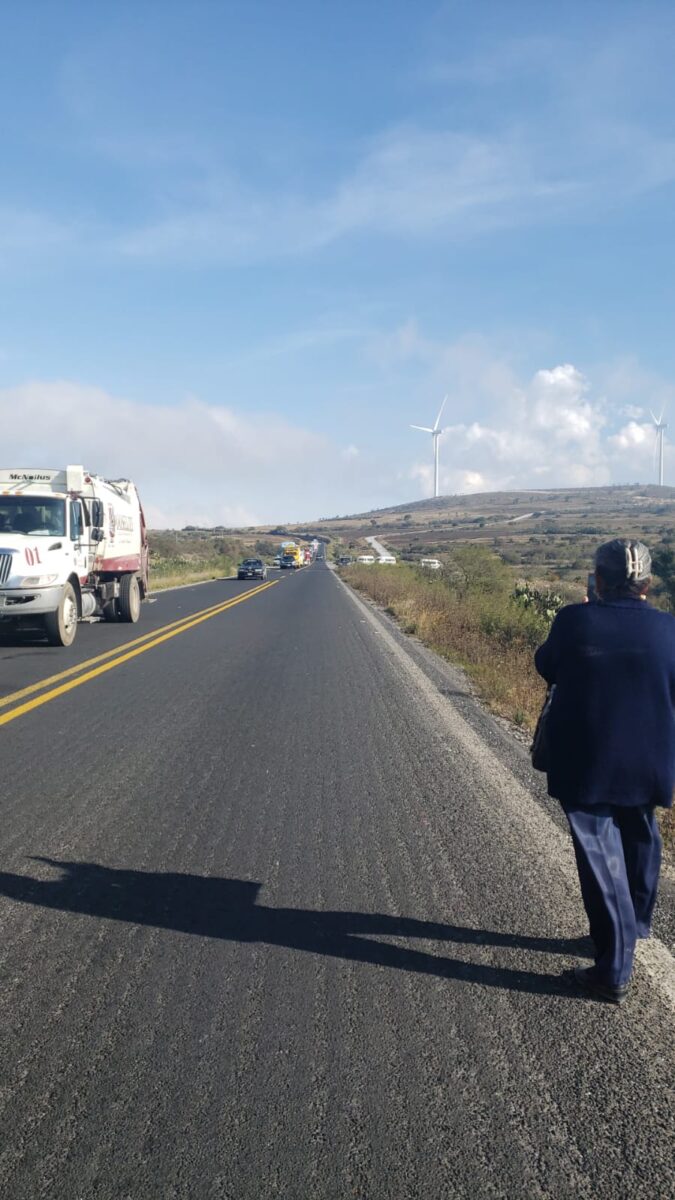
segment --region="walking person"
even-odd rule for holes
[[[662,845],[654,808],[671,806],[675,779],[675,618],[647,603],[651,566],[650,550],[640,541],[616,539],[600,546],[595,555],[595,585],[597,601],[566,606],[557,614],[546,642],[535,652],[536,669],[549,684],[555,684],[547,725],[549,752],[547,778],[549,794],[560,801],[569,821],[584,904],[595,949],[595,965],[573,971],[576,984],[597,998],[619,1004],[627,993],[632,971],[636,939],[649,937],[660,869]]]

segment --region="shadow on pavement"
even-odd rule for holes
[[[61,878],[46,881],[23,875],[0,872],[0,895],[29,904],[95,917],[157,927],[199,936],[241,942],[256,942],[380,966],[522,992],[559,995],[579,999],[561,977],[475,963],[371,939],[379,937],[418,938],[468,945],[496,946],[570,955],[584,952],[588,939],[549,939],[470,928],[388,915],[265,907],[256,903],[261,884],[240,880],[173,873],[157,873],[108,868],[94,863],[70,862],[38,857],[33,860],[62,870]]]
[[[0,648],[46,646],[46,636],[43,628],[38,625],[28,626],[16,626],[8,624],[4,627],[0,626]]]

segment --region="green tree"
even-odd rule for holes
[[[461,580],[460,590],[475,593],[506,596],[510,594],[512,583],[511,573],[501,558],[488,548],[476,546],[463,546],[455,549],[452,554],[451,572]]]

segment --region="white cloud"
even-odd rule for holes
[[[464,491],[485,491],[487,483],[485,477],[478,472],[472,471],[464,471]]]
[[[61,61],[56,76],[56,96],[71,131],[71,148],[80,158],[88,151],[141,197],[146,210],[134,223],[94,222],[42,212],[32,200],[0,216],[0,252],[52,249],[114,255],[139,261],[208,264],[248,262],[305,253],[352,235],[453,240],[488,230],[602,212],[675,180],[675,140],[653,115],[667,111],[671,65],[667,55],[669,25],[661,27],[623,13],[591,31],[519,35],[482,28],[475,42],[458,42],[456,24],[441,12],[436,18],[431,61],[410,63],[407,117],[347,146],[341,142],[333,176],[316,171],[317,148],[278,114],[266,115],[264,126],[251,125],[251,113],[233,114],[225,127],[207,120],[200,126],[168,119],[164,104],[147,94],[148,55],[142,39],[111,30],[73,46]],[[114,66],[122,53],[126,70],[123,85]],[[263,163],[277,164],[262,184]],[[432,117],[428,117],[430,85],[435,91]],[[254,143],[257,168],[251,169],[250,148]],[[140,128],[137,105],[145,105]],[[77,202],[64,211],[83,212]]]
[[[348,441],[348,428],[338,442],[269,413],[243,411],[235,404],[210,404],[190,395],[176,404],[150,405],[70,381],[36,381],[0,391],[0,417],[5,465],[40,467],[79,462],[106,476],[127,475],[138,482],[151,524],[164,527],[200,524],[249,525],[315,518],[411,500],[411,492],[430,496],[433,485],[431,438],[405,430],[408,414],[401,394],[418,396],[410,416],[427,425],[435,418],[440,395],[447,391],[450,397],[445,415],[448,424],[440,446],[441,486],[444,493],[597,485],[655,480],[652,422],[626,416],[626,379],[616,365],[588,375],[571,363],[544,367],[525,379],[508,358],[492,352],[484,340],[469,337],[452,344],[435,343],[409,324],[397,335],[379,338],[372,354],[384,377],[396,370],[404,381],[395,395],[385,386],[387,429],[400,419],[399,451],[382,441],[382,413],[363,430],[358,444]],[[666,439],[666,481],[675,477],[675,455]],[[654,392],[665,394],[667,382],[653,379]],[[648,411],[653,394],[645,389],[642,396]],[[607,384],[617,380],[617,395]]]
[[[643,419],[651,408],[658,413],[665,404],[666,420],[675,400],[675,387],[666,379],[644,369],[635,359],[625,358],[584,371],[570,362],[542,368],[525,378],[512,352],[498,349],[479,335],[467,335],[449,344],[426,336],[413,319],[400,327],[371,340],[370,356],[385,378],[401,392],[401,378],[411,399],[405,420],[424,425],[433,423],[441,395],[450,395],[444,416],[448,429],[440,445],[441,487],[446,493],[531,487],[582,486],[654,480],[654,435],[650,420]],[[414,433],[416,459],[408,474],[424,496],[432,493],[431,442],[427,459],[420,459],[421,436]],[[666,482],[672,453],[666,437]]]
[[[236,362],[243,363],[253,361],[257,362],[301,354],[309,354],[346,343],[357,342],[363,338],[364,330],[355,325],[350,326],[345,324],[328,325],[312,325],[279,335],[258,343],[251,349],[246,349],[236,357]]]
[[[608,440],[619,451],[630,451],[636,448],[643,448],[647,443],[649,439],[653,442],[654,436],[653,429],[645,424],[639,424],[632,420]]]
[[[635,405],[628,404],[621,407],[620,411],[620,415],[630,420],[636,421],[645,415],[642,407]]]
[[[19,255],[23,258],[37,254],[50,256],[67,251],[71,251],[77,239],[77,231],[73,224],[37,210],[6,205],[0,208],[0,267]]]
[[[325,437],[267,413],[245,414],[230,406],[207,404],[192,396],[175,405],[150,405],[113,396],[101,389],[67,381],[36,381],[0,391],[0,423],[3,429],[3,455],[6,465],[57,466],[80,461],[89,469],[110,477],[128,476],[138,483],[151,524],[174,527],[186,524],[248,524],[315,517],[346,504],[345,495],[358,488],[349,454],[346,460]]]
[[[111,142],[93,137],[92,150],[107,149],[111,168],[143,175],[148,216],[133,224],[95,223],[14,207],[1,221],[0,252],[61,251],[146,262],[202,265],[247,263],[307,254],[342,239],[365,234],[378,238],[452,241],[494,230],[596,214],[675,181],[675,139],[658,135],[631,118],[615,119],[605,111],[589,119],[587,112],[595,112],[595,92],[587,88],[588,104],[582,121],[570,107],[546,119],[516,113],[478,134],[468,120],[439,127],[410,122],[381,130],[364,144],[354,145],[351,165],[339,177],[300,188],[294,178],[261,188],[232,162],[223,167],[218,151],[203,152],[192,162],[188,154],[172,165],[176,175],[173,187],[166,184],[172,155],[121,159]]]
[[[327,223],[335,235],[357,229],[408,235],[428,235],[438,231],[466,228],[473,219],[494,224],[522,219],[522,206],[544,199],[548,202],[569,188],[569,182],[559,177],[556,167],[551,173],[539,169],[527,144],[516,134],[498,137],[480,137],[454,129],[434,130],[408,124],[388,131],[375,140],[351,175],[341,183],[326,209]]]
[[[596,486],[614,483],[655,481],[653,424],[626,417],[621,371],[616,365],[599,378],[600,387],[571,363],[538,370],[529,380],[521,380],[510,361],[491,355],[486,344],[471,343],[468,356],[465,343],[447,346],[423,339],[408,323],[399,333],[378,341],[376,352],[380,359],[387,346],[399,367],[412,360],[417,366],[426,391],[436,390],[440,367],[447,372],[444,383],[455,414],[466,414],[448,426],[440,444],[441,488],[445,493],[532,488]],[[416,460],[408,473],[423,495],[432,495],[433,477],[430,445],[428,460]],[[668,390],[666,381],[653,378],[645,399]],[[617,382],[617,396],[606,389],[608,379]],[[666,464],[674,458],[666,441]],[[637,366],[632,364],[633,379],[639,375]],[[482,414],[480,419],[471,419],[474,411]],[[434,402],[428,401],[429,414]]]
[[[237,262],[309,252],[345,237],[366,232],[374,236],[451,238],[471,232],[539,219],[570,203],[570,194],[578,189],[578,182],[559,162],[544,163],[520,132],[482,137],[457,129],[435,130],[411,124],[383,131],[357,156],[351,169],[321,196],[293,192],[262,195],[234,174],[208,188],[208,200],[202,204],[185,204],[168,215],[113,236],[110,249],[136,259]]]
[[[383,130],[355,155],[351,168],[320,194],[298,191],[292,184],[263,193],[234,172],[188,191],[189,199],[174,199],[170,212],[110,236],[109,249],[130,258],[153,261],[238,262],[305,254],[352,235],[450,241],[491,230],[554,220],[567,221],[581,213],[598,212],[675,180],[675,140],[655,135],[634,121],[613,122],[607,117],[552,134],[534,120],[513,120],[513,125],[480,134],[462,127],[431,128],[411,123]]]
[[[675,139],[646,118],[638,100],[660,48],[653,37],[614,25],[603,36],[587,40],[559,37],[484,38],[478,54],[465,51],[427,69],[424,79],[439,91],[434,120],[407,119],[381,128],[351,149],[351,160],[335,178],[298,186],[308,175],[296,169],[266,192],[254,185],[236,163],[236,156],[213,147],[194,164],[188,151],[179,154],[179,174],[187,182],[166,212],[166,187],[158,187],[158,214],[113,241],[124,254],[150,259],[196,257],[227,261],[304,253],[351,235],[452,240],[494,229],[597,214],[675,181]],[[669,93],[654,86],[659,110]],[[670,81],[661,61],[661,88],[670,89]],[[482,91],[489,94],[489,120]]]
[[[423,78],[434,84],[460,83],[484,87],[492,87],[515,78],[522,82],[523,74],[538,74],[544,69],[550,71],[559,48],[553,39],[534,36],[507,38],[498,44],[473,55],[465,55],[460,59],[450,56],[446,59],[435,56],[433,62],[425,70]]]
[[[586,444],[598,434],[604,423],[601,400],[592,404],[587,397],[590,385],[580,371],[569,363],[550,370],[541,370],[537,372],[530,386],[531,403],[529,409],[534,427],[551,433],[557,443],[581,442]]]

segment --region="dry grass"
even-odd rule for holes
[[[233,573],[223,572],[222,565],[211,568],[199,568],[164,572],[152,571],[150,579],[150,592],[156,592],[174,587],[212,580],[233,577]]]
[[[525,728],[533,728],[545,694],[545,685],[534,669],[532,658],[534,648],[545,638],[545,626],[542,621],[523,611],[501,589],[497,596],[472,590],[455,592],[443,582],[425,578],[403,565],[393,568],[358,566],[349,567],[345,575],[347,581],[381,605],[396,618],[405,632],[414,634],[443,657],[463,667],[476,684],[481,695],[492,710]]]

